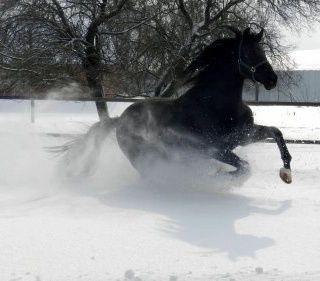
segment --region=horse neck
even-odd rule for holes
[[[235,106],[239,105],[242,101],[242,94],[244,79],[241,75],[238,70],[238,64],[232,61],[228,63],[222,62],[210,67],[202,73],[200,78],[195,82],[193,86],[185,95],[180,98],[185,101],[194,99],[198,104],[202,104],[206,107],[210,107],[221,108],[221,106]]]

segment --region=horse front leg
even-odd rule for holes
[[[290,165],[292,157],[291,156],[286,145],[285,141],[284,141],[282,133],[278,128],[258,125],[253,125],[252,131],[249,135],[252,142],[256,142],[270,138],[274,139],[277,144],[280,151],[282,162],[283,160],[283,168],[280,169],[280,177],[285,183],[290,184],[292,181],[291,169]]]

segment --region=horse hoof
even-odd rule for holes
[[[234,171],[228,172],[231,176],[237,176],[235,177],[248,174],[250,170],[249,164],[247,162],[246,165],[241,166],[241,167]]]
[[[281,168],[280,171],[280,177],[285,183],[289,184],[293,181],[292,180],[291,170],[286,168]]]

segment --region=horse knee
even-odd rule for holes
[[[271,131],[275,138],[283,138],[283,135],[281,131],[276,127],[269,127]]]

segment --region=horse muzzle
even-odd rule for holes
[[[278,77],[273,71],[267,75],[267,78],[263,84],[266,90],[270,90],[276,87],[278,79]]]

